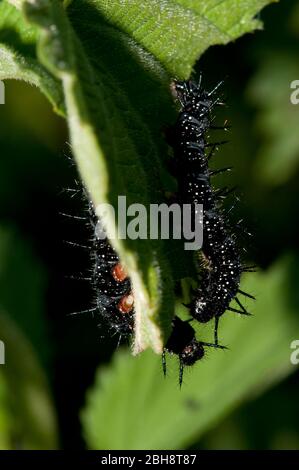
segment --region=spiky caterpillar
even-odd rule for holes
[[[92,284],[95,292],[96,306],[97,311],[111,330],[115,333],[119,334],[120,339],[130,337],[133,332],[134,324],[134,298],[132,292],[131,282],[126,271],[121,263],[117,254],[108,241],[107,237],[103,236],[103,232],[99,230],[100,226],[92,203],[89,201],[89,208],[90,220],[93,230],[91,253],[93,267],[92,276]]]
[[[99,221],[94,210],[93,204],[89,201],[89,209],[90,219],[94,234],[91,251],[91,255],[93,263],[93,268],[92,281],[95,292],[96,302],[96,310],[108,325],[109,329],[116,333],[121,337],[128,338],[132,336],[134,325],[134,301],[132,290],[131,282],[120,261],[118,256],[110,244],[107,238],[102,236],[102,232],[99,228]],[[163,352],[163,371],[166,375],[166,359],[165,354],[167,350],[170,353],[178,356],[180,365],[179,372],[179,384],[182,385],[184,367],[193,365],[196,362],[204,357],[205,351],[205,347],[212,347],[223,348],[225,347],[200,341],[196,339],[194,330],[188,321],[183,321],[175,315],[172,321],[172,330]]]
[[[213,107],[220,101],[214,96],[219,84],[210,92],[205,91],[201,86],[201,79],[198,84],[192,81],[175,82],[175,89],[181,108],[177,121],[170,131],[168,137],[169,142],[173,149],[176,176],[178,181],[178,201],[183,204],[203,204],[203,244],[201,254],[202,261],[201,278],[198,287],[193,293],[189,306],[191,317],[203,324],[215,318],[215,344],[218,345],[218,326],[219,318],[228,310],[242,314],[249,314],[236,297],[238,293],[253,297],[239,290],[240,279],[242,271],[246,270],[242,264],[238,247],[226,220],[219,206],[219,196],[224,194],[213,190],[211,183],[211,178],[214,174],[227,169],[214,171],[209,170],[209,159],[216,144],[212,144],[212,151],[207,155],[207,148],[211,146],[206,140],[207,132],[213,127],[211,114]],[[234,298],[241,309],[239,310],[230,307],[230,303]]]
[[[179,357],[179,384],[181,388],[183,377],[184,366],[191,366],[204,357],[205,353],[205,347],[210,347],[224,349],[226,348],[217,344],[200,341],[196,340],[195,331],[188,320],[183,321],[179,317],[175,316],[172,321],[172,330],[164,349],[162,356],[162,364],[164,375],[166,375],[166,351]]]
[[[107,238],[102,236],[102,232],[99,228],[99,222],[94,210],[93,204],[89,202],[89,210],[91,223],[94,235],[91,253],[93,264],[93,273],[92,278],[96,296],[96,310],[108,325],[109,329],[116,333],[121,337],[128,338],[132,335],[134,324],[134,301],[132,290],[131,282],[120,261],[118,256],[110,244]],[[198,341],[195,336],[195,331],[188,321],[183,321],[175,315],[172,322],[172,330],[165,347],[162,357],[164,374],[166,374],[166,362],[165,351],[178,356],[180,365],[179,374],[179,384],[182,385],[184,367],[193,365],[197,361],[203,358],[205,351],[204,347],[223,347],[209,343]]]
[[[215,173],[210,170],[208,164],[209,156],[205,155],[207,150],[206,133],[211,127],[211,110],[218,100],[213,97],[216,89],[209,93],[202,90],[201,86],[190,82],[175,82],[176,92],[182,107],[179,117],[170,134],[170,142],[174,150],[174,157],[178,182],[178,198],[180,203],[203,204],[204,210],[204,241],[202,252],[203,265],[200,284],[194,293],[189,307],[192,317],[202,323],[215,319],[215,343],[204,343],[196,339],[195,332],[190,323],[174,317],[172,324],[172,332],[166,344],[163,356],[163,368],[166,372],[165,350],[180,357],[180,384],[182,383],[183,367],[192,365],[204,356],[204,346],[224,348],[218,345],[218,319],[228,309],[234,311],[229,305],[238,292],[248,295],[239,290],[240,275],[244,269],[241,262],[238,248],[219,207],[219,196],[223,197],[225,192],[214,192],[209,178]],[[93,278],[96,294],[98,311],[107,322],[111,328],[122,336],[129,336],[133,333],[134,316],[133,297],[131,291],[131,282],[123,270],[118,257],[107,240],[95,236],[93,246],[94,273]],[[91,216],[95,228],[97,221],[92,207]],[[240,313],[248,314],[240,303]]]

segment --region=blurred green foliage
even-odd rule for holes
[[[39,364],[31,345],[6,314],[0,313],[0,320],[1,338],[5,345],[6,364],[2,366],[1,373],[4,378],[4,388],[3,401],[7,417],[3,412],[2,421],[2,435],[10,448],[37,449],[54,449],[58,446],[56,418],[45,375]],[[22,313],[25,314],[25,308]]]
[[[225,86],[229,106],[219,113],[218,121],[228,118],[232,126],[228,145],[221,148],[214,166],[232,164],[236,170],[230,179],[220,177],[215,184],[237,184],[242,195],[234,217],[243,218],[253,238],[242,235],[249,259],[260,265],[260,273],[246,275],[246,288],[257,296],[256,304],[247,303],[254,317],[238,319],[227,313],[221,324],[221,339],[231,349],[227,352],[211,352],[205,361],[186,373],[182,393],[177,387],[177,364],[174,358],[169,358],[169,377],[165,380],[161,376],[159,358],[148,352],[135,359],[122,349],[111,356],[118,339],[102,339],[102,332],[96,328],[97,320],[86,316],[66,317],[70,311],[88,307],[91,295],[85,286],[79,287],[63,279],[63,274],[84,272],[88,263],[81,253],[70,251],[61,242],[66,239],[84,240],[81,227],[69,221],[61,222],[57,212],[66,212],[65,206],[77,215],[82,210],[80,201],[59,195],[62,189],[72,185],[76,175],[68,160],[67,135],[64,121],[55,115],[38,91],[20,83],[6,81],[6,105],[0,107],[1,128],[0,133],[1,158],[0,163],[0,339],[6,342],[6,364],[0,367],[0,448],[76,448],[83,445],[92,448],[188,448],[299,448],[298,409],[298,381],[296,369],[289,361],[291,340],[299,339],[298,206],[299,106],[290,105],[290,83],[299,77],[297,61],[299,26],[299,7],[295,0],[267,7],[261,14],[265,29],[229,45],[210,48],[195,67],[204,72],[205,81],[212,86],[219,79],[228,76]],[[205,327],[199,334],[211,339],[211,331]]]

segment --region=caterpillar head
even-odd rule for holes
[[[205,351],[204,347],[210,347],[215,348],[226,349],[225,347],[217,344],[197,341],[195,337],[190,341],[190,343],[186,345],[179,355],[180,366],[179,373],[179,384],[181,388],[183,380],[183,372],[185,366],[191,366],[204,357]]]
[[[193,338],[191,342],[187,345],[185,347],[182,351],[180,355],[180,359],[183,365],[186,366],[190,366],[192,365],[199,360],[204,356],[204,348],[202,343]]]
[[[179,372],[179,384],[182,385],[184,367],[192,365],[204,356],[204,343],[197,341],[195,335],[195,331],[188,321],[184,321],[175,316],[172,322],[172,332],[168,340],[163,353],[163,367],[164,375],[166,375],[166,361],[165,352],[167,351],[172,354],[176,354],[178,356],[180,365]]]

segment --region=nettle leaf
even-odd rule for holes
[[[38,1],[33,3],[25,3],[27,17],[41,28],[42,33],[39,45],[39,56],[43,63],[62,81],[65,97],[72,146],[80,171],[96,207],[100,204],[109,203],[117,209],[118,195],[126,195],[128,205],[138,202],[148,209],[150,202],[161,200],[161,183],[157,169],[161,165],[150,133],[139,119],[127,98],[117,84],[109,68],[96,52],[93,39],[89,44],[80,39],[58,1],[48,2]],[[155,240],[112,240],[117,250],[128,269],[133,284],[135,296],[136,326],[134,349],[136,353],[150,345],[157,352],[161,352],[163,344],[161,325],[158,315],[163,310],[165,325],[169,326],[174,307],[173,283],[172,276],[168,262],[164,255],[163,244]],[[114,233],[115,222],[112,217],[107,222],[108,236]],[[108,45],[109,35],[103,38]],[[90,46],[90,56],[85,52]],[[113,47],[113,36],[109,42]],[[84,16],[79,19],[84,21]]]
[[[64,115],[64,100],[61,86],[58,80],[51,75],[39,62],[36,56],[36,44],[38,32],[36,28],[29,25],[21,11],[9,4],[4,0],[0,0],[0,80],[11,79],[16,79],[23,80],[39,88],[51,103],[58,114]],[[22,2],[18,2],[19,6]]]
[[[147,2],[134,0],[100,1],[77,0],[62,2],[55,0],[22,0],[23,10],[35,33],[34,40],[38,45],[38,56],[43,71],[47,69],[50,77],[62,85],[73,151],[81,176],[96,206],[108,202],[117,210],[118,195],[127,195],[127,205],[138,202],[148,209],[150,204],[165,202],[165,192],[175,187],[166,167],[168,150],[161,129],[174,121],[174,110],[169,90],[170,76],[187,77],[200,54],[212,44],[223,44],[261,25],[253,17],[268,1],[245,1],[209,2],[153,0]],[[191,253],[185,253],[180,244],[158,240],[111,240],[131,275],[135,295],[136,329],[134,349],[136,353],[149,346],[161,353],[164,339],[168,333],[174,309],[174,280],[192,275],[194,268]],[[108,221],[108,235],[114,234],[115,222],[111,217]]]
[[[228,312],[220,319],[220,339],[222,344],[230,346],[227,351],[206,350],[207,357],[188,370],[184,371],[184,382],[181,391],[178,385],[178,357],[167,358],[168,376],[164,380],[159,359],[149,351],[137,358],[132,358],[127,352],[119,351],[115,356],[112,367],[99,369],[94,386],[87,395],[87,404],[82,414],[82,420],[86,441],[91,449],[180,449],[187,448],[196,443],[201,436],[223,417],[246,399],[250,399],[287,375],[297,370],[290,360],[292,341],[297,338],[299,329],[299,319],[296,308],[297,302],[297,292],[289,286],[296,285],[298,278],[298,259],[293,255],[279,261],[265,273],[249,274],[242,284],[242,289],[257,296],[257,302],[248,300],[247,309],[254,315],[248,319]],[[210,342],[213,338],[213,325],[200,325],[196,336]]]
[[[192,71],[195,62],[206,49],[212,45],[225,44],[248,32],[261,27],[261,22],[254,17],[263,7],[274,0],[228,0],[219,2],[219,0],[150,0],[146,1],[140,0],[120,0],[116,1],[96,0],[87,0],[85,4],[89,4],[113,25],[130,36],[147,51],[160,61],[170,74],[182,78],[188,78]]]

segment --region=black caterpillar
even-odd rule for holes
[[[235,238],[227,224],[223,213],[220,208],[220,200],[224,197],[227,190],[214,191],[211,184],[211,178],[214,174],[229,170],[226,168],[214,171],[209,170],[209,160],[218,144],[207,144],[206,135],[209,130],[213,129],[211,113],[213,107],[219,103],[219,99],[213,97],[221,82],[210,92],[202,90],[201,79],[198,84],[192,81],[175,81],[175,89],[181,108],[177,121],[168,133],[168,140],[173,149],[175,173],[178,181],[178,201],[183,204],[203,204],[203,244],[201,254],[202,262],[201,277],[199,286],[193,293],[191,302],[188,306],[192,318],[203,324],[215,318],[215,345],[218,345],[218,327],[219,319],[226,310],[246,315],[250,315],[236,296],[239,293],[249,297],[253,297],[239,289],[241,272],[251,270],[242,265],[239,250]],[[238,304],[241,310],[232,308],[228,305],[234,298]],[[207,147],[212,147],[212,151],[207,155]]]
[[[91,252],[91,256],[93,265],[92,278],[92,284],[95,292],[96,302],[96,309],[110,329],[119,335],[119,342],[122,337],[127,338],[133,333],[134,323],[134,300],[131,283],[127,273],[121,264],[118,256],[108,241],[106,237],[100,236],[102,233],[99,222],[94,210],[93,204],[89,201],[89,209],[90,219],[93,230],[93,235]]]
[[[196,362],[204,357],[205,353],[204,347],[211,347],[225,349],[225,346],[221,346],[217,344],[209,343],[196,340],[195,332],[189,321],[182,321],[179,317],[175,316],[172,321],[172,331],[164,349],[162,356],[162,364],[164,376],[166,376],[166,351],[172,354],[178,355],[179,361],[179,384],[181,388],[183,377],[183,371],[185,366],[191,366]]]
[[[101,240],[95,235],[92,253],[93,262],[94,266],[93,271],[93,284],[96,292],[97,310],[107,323],[110,329],[119,334],[119,338],[128,338],[133,334],[134,320],[134,302],[130,280],[123,268],[116,253],[111,246],[106,238]],[[182,386],[184,367],[192,365],[203,357],[205,353],[204,347],[214,347],[224,349],[226,347],[215,344],[197,341],[195,335],[195,331],[188,321],[182,321],[179,317],[175,316],[172,321],[172,331],[164,349],[162,356],[163,371],[166,376],[166,351],[179,357],[179,385]],[[93,211],[91,208],[91,213],[93,217]]]
[[[123,268],[118,256],[106,238],[98,236],[101,230],[99,230],[98,219],[94,211],[92,203],[89,203],[89,208],[90,218],[94,233],[92,250],[93,270],[92,280],[96,295],[96,309],[108,325],[110,329],[121,337],[128,338],[132,335],[134,326],[134,301],[131,283],[126,272]],[[164,375],[166,375],[166,350],[170,353],[178,356],[180,365],[179,372],[179,385],[182,385],[184,367],[193,365],[197,361],[203,358],[205,352],[204,347],[214,347],[223,349],[226,347],[195,340],[195,331],[188,321],[183,321],[175,315],[172,322],[172,331],[164,349],[162,357],[163,369]]]
[[[202,204],[204,217],[204,240],[200,255],[202,262],[199,286],[192,294],[191,302],[187,305],[192,319],[204,323],[215,319],[214,343],[208,343],[197,340],[190,320],[184,321],[174,315],[172,323],[172,331],[164,349],[162,357],[163,371],[166,375],[166,352],[177,355],[180,363],[179,376],[179,384],[182,384],[184,367],[192,365],[204,356],[206,347],[226,349],[218,344],[218,328],[219,318],[228,310],[245,315],[249,315],[237,297],[238,293],[255,298],[239,289],[240,278],[243,271],[251,271],[250,267],[243,266],[235,237],[227,224],[220,202],[229,191],[225,189],[216,191],[212,188],[210,179],[213,175],[227,169],[212,171],[208,167],[209,160],[218,144],[207,144],[206,135],[209,130],[213,129],[211,113],[214,106],[220,103],[218,99],[213,97],[221,82],[209,93],[201,88],[201,79],[197,85],[194,81],[174,82],[176,95],[181,105],[181,109],[176,123],[167,133],[167,139],[173,150],[174,171],[178,182],[178,203],[183,204]],[[93,270],[92,281],[96,295],[96,310],[106,322],[111,330],[126,338],[132,335],[134,328],[134,300],[131,282],[120,261],[118,256],[106,239],[97,235],[98,220],[93,205],[89,202],[89,214],[94,233],[92,247]],[[233,299],[238,303],[240,311],[229,306]],[[209,146],[212,150],[207,154]]]

